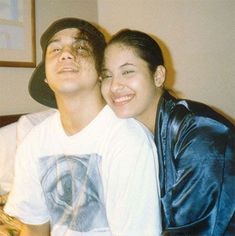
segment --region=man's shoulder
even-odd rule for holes
[[[107,106],[106,105],[104,113],[105,112],[104,117],[105,115],[106,123],[105,128],[108,130],[112,129],[112,133],[115,133],[121,136],[125,136],[134,137],[134,139],[149,138],[153,138],[153,136],[147,127],[144,126],[144,125],[133,118],[129,118],[121,119],[123,118],[118,118],[115,114],[111,109],[111,108]]]
[[[42,134],[44,133],[51,132],[52,128],[57,124],[58,117],[58,113],[56,110],[55,112],[51,114],[47,117],[44,118],[41,122],[37,124],[30,128],[32,129],[28,132],[26,138],[30,140],[31,139],[35,136],[38,137]]]

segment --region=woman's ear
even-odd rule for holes
[[[98,79],[98,80],[101,84],[102,80],[102,76],[99,76]]]
[[[156,70],[154,74],[154,82],[156,87],[158,88],[162,87],[165,81],[166,75],[166,70],[164,66],[163,65],[159,65]]]

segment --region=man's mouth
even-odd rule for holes
[[[58,72],[58,73],[71,72],[78,72],[78,69],[74,67],[63,67],[59,69]]]
[[[78,66],[72,63],[65,63],[61,64],[58,68],[58,73],[71,72],[77,72],[79,71]]]

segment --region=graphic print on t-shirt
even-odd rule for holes
[[[108,230],[108,224],[104,202],[103,187],[99,169],[99,164],[101,157],[96,154],[88,154],[90,155],[74,156],[71,155],[67,156],[62,155],[45,157],[40,159],[39,168],[40,178],[43,191],[45,196],[45,200],[47,205],[52,222],[52,227],[56,225],[66,226],[68,229],[79,232],[83,232]]]

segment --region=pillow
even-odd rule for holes
[[[1,168],[0,175],[0,193],[1,195],[6,193],[10,190],[11,184],[13,180],[14,159],[16,148],[16,132],[17,122],[15,122],[11,124],[0,128],[0,164]]]
[[[49,109],[43,111],[34,113],[30,113],[26,115],[21,116],[18,121],[6,126],[0,128],[0,165],[1,169],[0,174],[0,195],[7,194],[10,190],[12,185],[14,173],[14,164],[16,148],[22,141],[32,128],[41,122],[56,111],[56,109]]]

